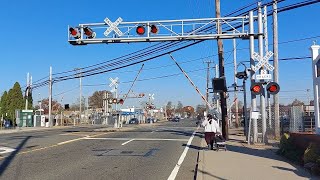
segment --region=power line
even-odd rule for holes
[[[160,57],[169,53],[174,52],[199,43],[205,41],[203,40],[199,40],[189,44],[189,41],[175,42],[157,43],[158,44],[143,49],[111,60],[100,63],[90,66],[85,67],[83,68],[94,67],[100,65],[105,64],[107,65],[105,65],[82,72],[85,74],[81,77],[84,77],[91,76],[108,72],[130,66],[150,60],[156,58]],[[143,58],[150,55],[151,54],[161,53],[163,51],[167,51],[168,49],[178,45],[186,44],[186,42],[188,42],[188,44],[184,46],[178,48],[161,54],[155,55],[153,57],[138,61],[139,62],[134,62],[130,64],[122,65],[122,67],[121,64],[128,63],[131,61]],[[73,77],[76,75],[74,74],[70,75],[67,75],[54,78],[54,82],[57,82],[72,79],[79,78],[77,77]],[[315,3],[315,1],[308,1],[310,2],[304,1],[307,3],[303,4],[299,3],[299,6],[291,6],[295,8],[305,6],[308,2],[307,6],[311,3]],[[36,87],[41,87],[47,84],[44,83],[42,85],[40,82]],[[211,27],[202,29],[202,31],[214,28],[213,26]],[[272,5],[272,2],[267,2],[269,3],[263,4],[268,6]],[[120,66],[120,67],[111,68],[106,70],[106,68],[113,67],[115,66]],[[123,57],[127,57],[126,59],[120,60],[118,60],[122,58]],[[289,9],[285,9],[282,11],[285,11],[293,9],[293,8]],[[69,72],[74,72],[74,70],[70,71],[66,71]],[[130,55],[134,55],[133,57],[129,57]],[[116,60],[120,61],[113,62],[111,62]],[[285,1],[283,0],[281,1],[277,1],[280,2]],[[241,27],[241,24],[239,27],[235,27],[237,28]],[[111,63],[110,64],[106,64],[107,63]],[[144,51],[146,52],[141,52]]]

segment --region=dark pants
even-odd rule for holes
[[[211,145],[211,147],[212,147],[215,140],[215,133],[213,132],[205,132],[205,140],[207,144],[207,145]]]

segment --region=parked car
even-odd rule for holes
[[[147,118],[147,121],[145,122],[150,123],[152,120],[152,124],[153,123],[157,122],[157,119],[153,118]]]
[[[137,118],[133,118],[129,120],[129,124],[139,124],[139,120]]]
[[[179,122],[180,120],[180,118],[179,117],[175,117],[175,119],[174,117],[172,121],[175,122]]]

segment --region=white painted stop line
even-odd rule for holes
[[[6,147],[0,147],[0,154],[10,153],[16,150],[17,149]]]

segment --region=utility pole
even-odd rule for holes
[[[108,103],[109,95],[109,94],[106,90],[106,103],[105,101],[106,107],[106,125],[108,125],[109,113],[109,101]]]
[[[233,49],[234,55],[233,53],[234,57],[233,56],[234,64],[234,98],[236,99],[235,102],[235,125],[237,129],[239,127],[238,110],[238,97],[237,80],[236,76],[237,70],[237,59],[236,61],[237,57],[236,44],[236,39],[233,39]],[[232,109],[230,109],[230,112],[232,112]],[[231,118],[232,120],[232,115]]]
[[[29,82],[30,78],[30,74],[28,72],[27,75],[27,86],[25,94],[25,99],[26,97],[25,104],[25,110],[28,110],[28,97],[29,93],[30,81]]]
[[[206,64],[207,62],[207,75],[206,90],[206,99],[209,103],[209,89],[210,75],[210,63],[212,63],[212,61],[205,61]],[[208,114],[209,111],[209,107],[207,103],[206,105],[206,110]]]
[[[258,5],[258,41],[259,53],[260,57],[264,58],[264,54],[263,49],[264,49],[263,42],[263,30],[262,13],[261,2],[259,2]],[[266,120],[265,95],[265,91],[263,90],[261,95],[260,96],[260,107],[262,122],[262,142],[265,143],[267,142],[266,133]],[[263,72],[264,70],[263,66],[260,70],[260,74],[262,74],[262,70]],[[261,82],[264,82],[264,80],[261,80]],[[264,86],[263,87],[264,89]]]
[[[274,75],[273,73],[274,82],[278,83],[279,85],[278,71],[279,67],[278,66],[278,25],[277,4],[277,0],[274,0],[273,3],[273,53],[274,53],[273,57]],[[279,110],[279,97],[278,93],[273,96],[274,102],[275,123],[275,137],[278,139],[280,139],[280,129]]]
[[[52,123],[52,116],[51,118],[52,114],[52,68],[50,65],[49,80],[49,125],[51,128],[53,124]]]
[[[222,92],[220,93],[220,97],[222,116],[222,134],[225,139],[228,140],[228,130],[227,109],[226,96],[226,92]],[[224,69],[224,64],[223,47],[223,43],[222,41],[218,36],[217,41],[218,46],[219,62],[219,75],[220,77],[224,77],[225,76]],[[216,18],[221,18],[220,4],[220,0],[215,0],[216,14]],[[217,28],[218,34],[222,34],[222,28],[220,24],[219,20],[217,20]]]
[[[80,101],[79,99],[80,103],[79,109],[80,113],[79,121],[81,122],[82,120],[82,115],[81,117],[82,113],[82,79],[81,68],[80,71]]]

